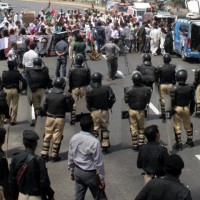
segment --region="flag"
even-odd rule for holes
[[[94,4],[92,4],[92,9],[94,9]]]
[[[51,2],[49,0],[48,4],[48,8],[51,6]]]

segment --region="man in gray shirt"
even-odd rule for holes
[[[112,42],[112,39],[110,39],[110,41],[101,48],[101,51],[105,51],[107,59],[108,71],[108,77],[110,80],[114,80],[115,78],[116,73],[118,68],[118,53],[120,50],[120,49],[117,45]]]
[[[62,75],[61,77],[66,77],[66,71],[67,59],[68,45],[66,41],[64,40],[64,36],[60,36],[60,41],[56,44],[55,49],[55,50],[57,57],[57,61],[56,74],[56,78],[59,77],[60,77],[60,68],[62,69]]]
[[[93,132],[94,124],[91,116],[86,116],[80,119],[81,132],[77,133],[71,138],[69,146],[68,161],[69,168],[71,172],[71,179],[75,181],[75,200],[80,200],[85,199],[85,195],[88,188],[89,188],[95,200],[105,200],[105,196],[103,191],[105,187],[104,177],[105,175],[103,160],[101,149],[101,145],[98,139],[95,138],[92,132]]]

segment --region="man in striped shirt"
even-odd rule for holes
[[[89,188],[92,194],[94,199],[105,200],[103,189],[105,188],[105,184],[104,180],[105,174],[100,141],[94,137],[93,132],[94,124],[91,116],[87,116],[82,118],[81,118],[80,122],[81,130],[80,132],[76,134],[71,138],[69,146],[68,161],[69,168],[71,172],[71,179],[75,181],[75,200],[80,200],[84,199],[87,189]]]

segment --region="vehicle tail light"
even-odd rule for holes
[[[188,47],[191,48],[191,40],[192,39],[188,38]]]

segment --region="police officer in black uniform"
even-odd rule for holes
[[[8,61],[8,71],[3,71],[2,78],[2,87],[4,88],[4,92],[7,94],[6,97],[6,98],[9,108],[11,107],[11,100],[12,102],[12,106],[11,121],[11,125],[15,125],[16,123],[17,114],[18,108],[19,94],[20,90],[19,85],[20,87],[20,81],[22,84],[22,90],[26,88],[26,82],[25,80],[19,72],[15,69],[16,67],[16,63],[13,61]]]
[[[167,149],[163,146],[159,144],[160,134],[160,133],[157,126],[156,125],[152,125],[145,128],[144,134],[148,141],[146,145],[145,143],[139,150],[137,161],[137,167],[143,169],[145,174],[144,175],[144,180],[145,184],[149,181],[156,176],[157,176],[161,177],[165,175],[164,169],[164,165],[168,155]]]
[[[3,200],[4,200],[4,198],[9,200],[9,186],[8,181],[9,171],[8,162],[6,158],[5,157],[4,151],[3,151],[2,147],[5,142],[6,132],[7,131],[3,128],[0,128],[0,168],[1,166],[0,175],[0,199]]]
[[[175,73],[176,65],[170,64],[171,60],[171,55],[167,53],[165,55],[164,53],[163,59],[164,65],[161,66],[157,68],[158,80],[159,88],[160,98],[161,112],[161,116],[164,121],[165,119],[165,95],[170,95],[170,92],[172,88],[175,83]]]
[[[28,196],[37,199],[49,199],[54,200],[54,192],[51,187],[49,178],[44,159],[35,155],[35,152],[39,138],[38,134],[32,130],[25,130],[23,133],[23,143],[26,149],[22,152],[14,155],[11,162],[10,169],[9,181],[10,189],[11,200],[22,199],[26,199]]]
[[[107,85],[102,85],[102,81],[103,75],[99,72],[94,72],[96,73],[92,74],[91,81],[90,85],[87,87],[86,94],[86,99],[87,107],[90,112],[94,122],[94,131],[97,132],[97,136],[100,130],[101,132],[101,145],[104,153],[107,153],[109,146],[110,148],[109,133],[108,129],[109,121],[109,109],[112,109],[112,107],[116,100],[115,95],[111,87]]]
[[[74,101],[70,93],[65,93],[64,89],[66,84],[65,78],[61,77],[59,77],[55,79],[54,83],[54,87],[46,91],[44,99],[42,101],[42,113],[40,114],[46,113],[47,117],[45,125],[45,134],[43,140],[43,148],[41,154],[45,160],[48,160],[49,154],[50,143],[53,138],[52,150],[51,154],[53,163],[62,160],[59,156],[59,152],[63,136],[63,132],[65,124],[65,116],[66,112],[71,112],[73,107]]]
[[[151,59],[151,55],[146,53],[143,56],[143,64],[137,66],[136,70],[139,71],[142,75],[143,79],[143,83],[144,85],[152,88],[153,90],[153,83],[156,82],[157,82],[157,70],[153,65],[152,67]]]
[[[189,116],[193,114],[195,105],[194,94],[195,96],[194,86],[192,85],[186,84],[187,76],[187,71],[183,69],[176,71],[176,80],[178,84],[178,85],[174,86],[171,92],[172,109],[172,113],[175,113],[173,117],[173,125],[175,134],[176,146],[177,150],[182,150],[181,133],[181,127],[183,123],[183,125],[187,133],[187,140],[186,144],[187,144],[191,147],[195,146],[194,145],[193,140],[193,124],[192,124]]]
[[[7,118],[5,119],[10,119],[9,110],[9,109],[6,99],[6,94],[3,90],[2,87],[1,78],[0,81],[0,128],[3,128],[4,126],[4,119]]]
[[[195,92],[196,107],[196,113],[195,113],[197,117],[200,117],[200,68],[195,70],[194,85],[196,89]]]
[[[85,97],[86,89],[90,82],[90,78],[91,74],[90,73],[90,69],[87,67],[85,67],[84,68],[83,63],[85,59],[83,55],[81,54],[77,54],[75,58],[75,64],[69,71],[69,91],[70,91],[75,102],[73,106],[73,109],[71,115],[71,124],[75,124],[76,110],[76,105],[79,98],[83,98]]]
[[[184,163],[182,159],[179,155],[173,154],[166,159],[165,168],[166,176],[163,178],[157,177],[152,180],[147,184],[144,187],[139,193],[136,197],[135,200],[162,200],[167,200],[171,199],[176,200],[192,200],[191,194],[189,189],[181,183],[179,178],[181,174],[184,167]]]
[[[47,88],[51,88],[52,82],[52,81],[49,76],[49,71],[47,67],[46,66],[42,66],[43,64],[43,62],[41,58],[35,58],[33,61],[33,68],[28,69],[27,72],[27,81],[31,91],[30,93],[30,97],[29,97],[32,101],[34,107],[36,118],[40,113],[40,106],[42,99],[44,93]]]
[[[132,137],[133,150],[136,151],[144,144],[144,137],[145,139],[144,132],[144,127],[145,109],[147,105],[150,101],[151,95],[151,88],[147,87],[143,85],[143,79],[141,73],[137,71],[134,71],[132,75],[132,80],[134,85],[129,88],[125,90],[125,94],[124,98],[125,102],[129,105],[129,109],[130,129]]]

